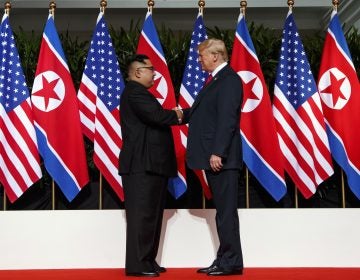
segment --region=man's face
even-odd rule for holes
[[[217,67],[214,67],[215,63],[214,64],[215,58],[215,54],[214,54],[210,52],[206,49],[199,51],[199,55],[198,60],[200,63],[203,71],[211,72]]]
[[[147,59],[143,61],[146,63],[144,64],[139,64],[136,68],[137,73],[139,76],[140,81],[145,87],[150,88],[154,83],[155,72],[154,67],[151,62],[151,61]]]

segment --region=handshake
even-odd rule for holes
[[[182,109],[178,107],[175,107],[171,109],[174,110],[176,112],[178,120],[178,124],[182,124],[184,115]]]

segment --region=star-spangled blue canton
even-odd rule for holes
[[[316,191],[317,186],[334,173],[333,172],[328,140],[325,129],[325,125],[320,98],[297,28],[291,10],[290,10],[285,22],[279,62],[277,70],[274,94],[273,109],[273,113],[275,118],[280,148],[284,157],[284,168],[305,198],[311,197]]]
[[[117,58],[103,13],[100,13],[96,24],[86,62],[86,64],[78,94],[81,121],[83,133],[94,142],[94,163],[121,200],[124,199],[122,187],[121,177],[118,173],[118,159],[122,142],[121,135],[119,106],[121,93],[125,87]]]
[[[317,91],[316,85],[300,37],[295,23],[292,14],[287,17],[283,34],[278,72],[276,79],[276,84],[282,91],[295,109],[302,105],[309,97]]]
[[[103,17],[102,17],[96,26],[95,35],[92,39],[91,43],[91,47],[88,54],[87,61],[84,72],[99,88],[98,91],[98,97],[102,99],[103,103],[107,106],[109,111],[111,111],[119,105],[120,101],[120,96],[124,87],[124,82],[121,74],[119,65],[108,29]]]
[[[0,93],[1,103],[4,107],[7,112],[12,110],[24,101],[29,97],[29,92],[25,81],[25,77],[22,69],[20,63],[20,59],[17,51],[15,45],[14,37],[11,30],[9,26],[9,21],[7,17],[3,22],[1,28],[1,46],[2,55],[1,53],[2,62],[1,60],[0,79]]]
[[[200,14],[196,20],[194,30],[192,34],[190,47],[182,81],[182,84],[194,99],[202,88],[205,81],[208,75],[205,71],[202,71],[201,66],[198,60],[198,52],[197,48],[200,43],[207,39],[206,29],[203,22],[203,18]]]
[[[29,92],[25,80],[14,38],[9,22],[8,14],[4,14],[0,28],[1,35],[0,58],[0,158],[0,182],[4,187],[9,200],[13,202],[29,187],[42,177],[39,161],[38,147],[36,139]]]

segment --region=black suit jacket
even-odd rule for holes
[[[178,119],[176,113],[172,110],[163,109],[161,105],[153,95],[141,84],[133,81],[129,81],[126,86],[120,100],[120,117],[123,143],[119,158],[119,175],[143,172],[145,171],[168,177],[173,177],[177,175],[177,167],[172,134],[170,126],[178,124]]]
[[[228,64],[217,73],[210,83],[202,88],[190,109],[184,110],[185,122],[189,122],[189,130],[187,142],[187,163],[190,168],[195,169],[210,169],[209,159],[212,154],[222,157],[223,169],[240,169],[242,166],[242,153],[239,127],[240,113],[243,93],[241,79]]]

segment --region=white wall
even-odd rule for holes
[[[125,233],[126,223],[123,210],[84,211],[71,211],[10,211],[0,212],[0,269],[96,268],[113,268],[124,267],[125,247]],[[360,209],[239,209],[241,235],[245,267],[360,267]],[[207,266],[212,262],[218,243],[214,222],[214,210],[187,210],[166,210],[158,259],[161,264],[168,267],[196,267]]]

